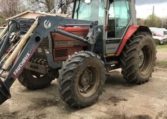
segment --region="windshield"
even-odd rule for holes
[[[76,5],[74,13],[74,18],[77,19],[83,20],[94,21],[99,21],[99,24],[103,24],[104,22],[104,17],[105,13],[104,6],[104,0],[91,0],[91,2],[90,3],[86,3],[85,0],[77,0],[76,3]]]

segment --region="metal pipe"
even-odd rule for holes
[[[8,76],[9,72],[2,72],[0,76],[0,77],[5,78]]]
[[[8,29],[8,26],[7,26],[2,30],[4,31],[0,32],[0,41],[1,39]]]
[[[78,40],[85,43],[90,45],[90,43],[88,42],[89,41],[79,36],[65,31],[60,29],[57,29],[56,32],[57,33],[64,35],[68,37],[70,37]]]
[[[8,33],[4,34],[2,38],[0,38],[0,48],[2,45],[4,40],[7,35],[7,34]]]
[[[17,42],[8,52],[2,59],[1,61],[0,59],[0,66],[1,66],[3,62],[7,59],[12,52],[12,50],[13,52],[17,45],[18,45],[19,41],[18,40],[18,44]]]
[[[82,27],[86,26],[84,27],[90,27],[90,24],[66,24],[62,26],[67,26],[71,27],[76,26],[84,26]]]
[[[3,70],[7,70],[9,67],[9,65],[10,67],[13,61],[14,61],[18,54],[22,49],[26,43],[33,32],[37,26],[38,24],[38,19],[36,19],[34,23],[32,25],[28,31],[23,37],[20,41],[16,48],[13,52],[5,62],[2,67]]]
[[[0,48],[0,58],[3,56],[5,51],[9,45],[8,46],[9,42],[9,32],[4,39]]]

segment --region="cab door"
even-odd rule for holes
[[[109,4],[108,15],[107,33],[106,48],[106,54],[109,55],[114,55],[118,48],[121,41],[122,38],[123,40],[124,33],[125,35],[127,29],[131,22],[131,17],[130,6],[130,2],[129,4],[128,0],[110,0]]]

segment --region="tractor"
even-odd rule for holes
[[[10,21],[4,30],[0,33],[0,75],[1,79],[0,84],[0,104],[1,104],[11,97],[10,88],[16,79],[24,86],[28,89],[32,90],[41,89],[49,86],[54,79],[58,78],[58,88],[61,99],[71,107],[77,107],[82,108],[94,104],[102,93],[107,73],[115,69],[121,68],[124,79],[131,84],[142,84],[148,82],[154,69],[156,57],[156,51],[154,42],[152,38],[152,34],[148,27],[144,26],[138,26],[136,23],[135,0],[74,0],[72,18],[66,18],[59,16],[41,16],[36,19],[14,19]]]

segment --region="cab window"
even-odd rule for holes
[[[112,0],[114,1],[110,2],[109,15],[109,22],[108,20],[109,30],[108,37],[110,37],[121,38],[125,32],[128,25],[130,21],[130,15],[131,17],[130,13],[131,15],[130,11],[129,2],[126,0]]]
[[[103,25],[104,23],[105,10],[104,7],[104,0],[98,0],[98,3],[97,0],[91,0],[91,2],[90,3],[86,3],[85,0],[77,0],[76,5],[75,11],[74,14],[74,18],[77,19],[83,20],[94,21],[98,21],[99,23],[99,25]]]

